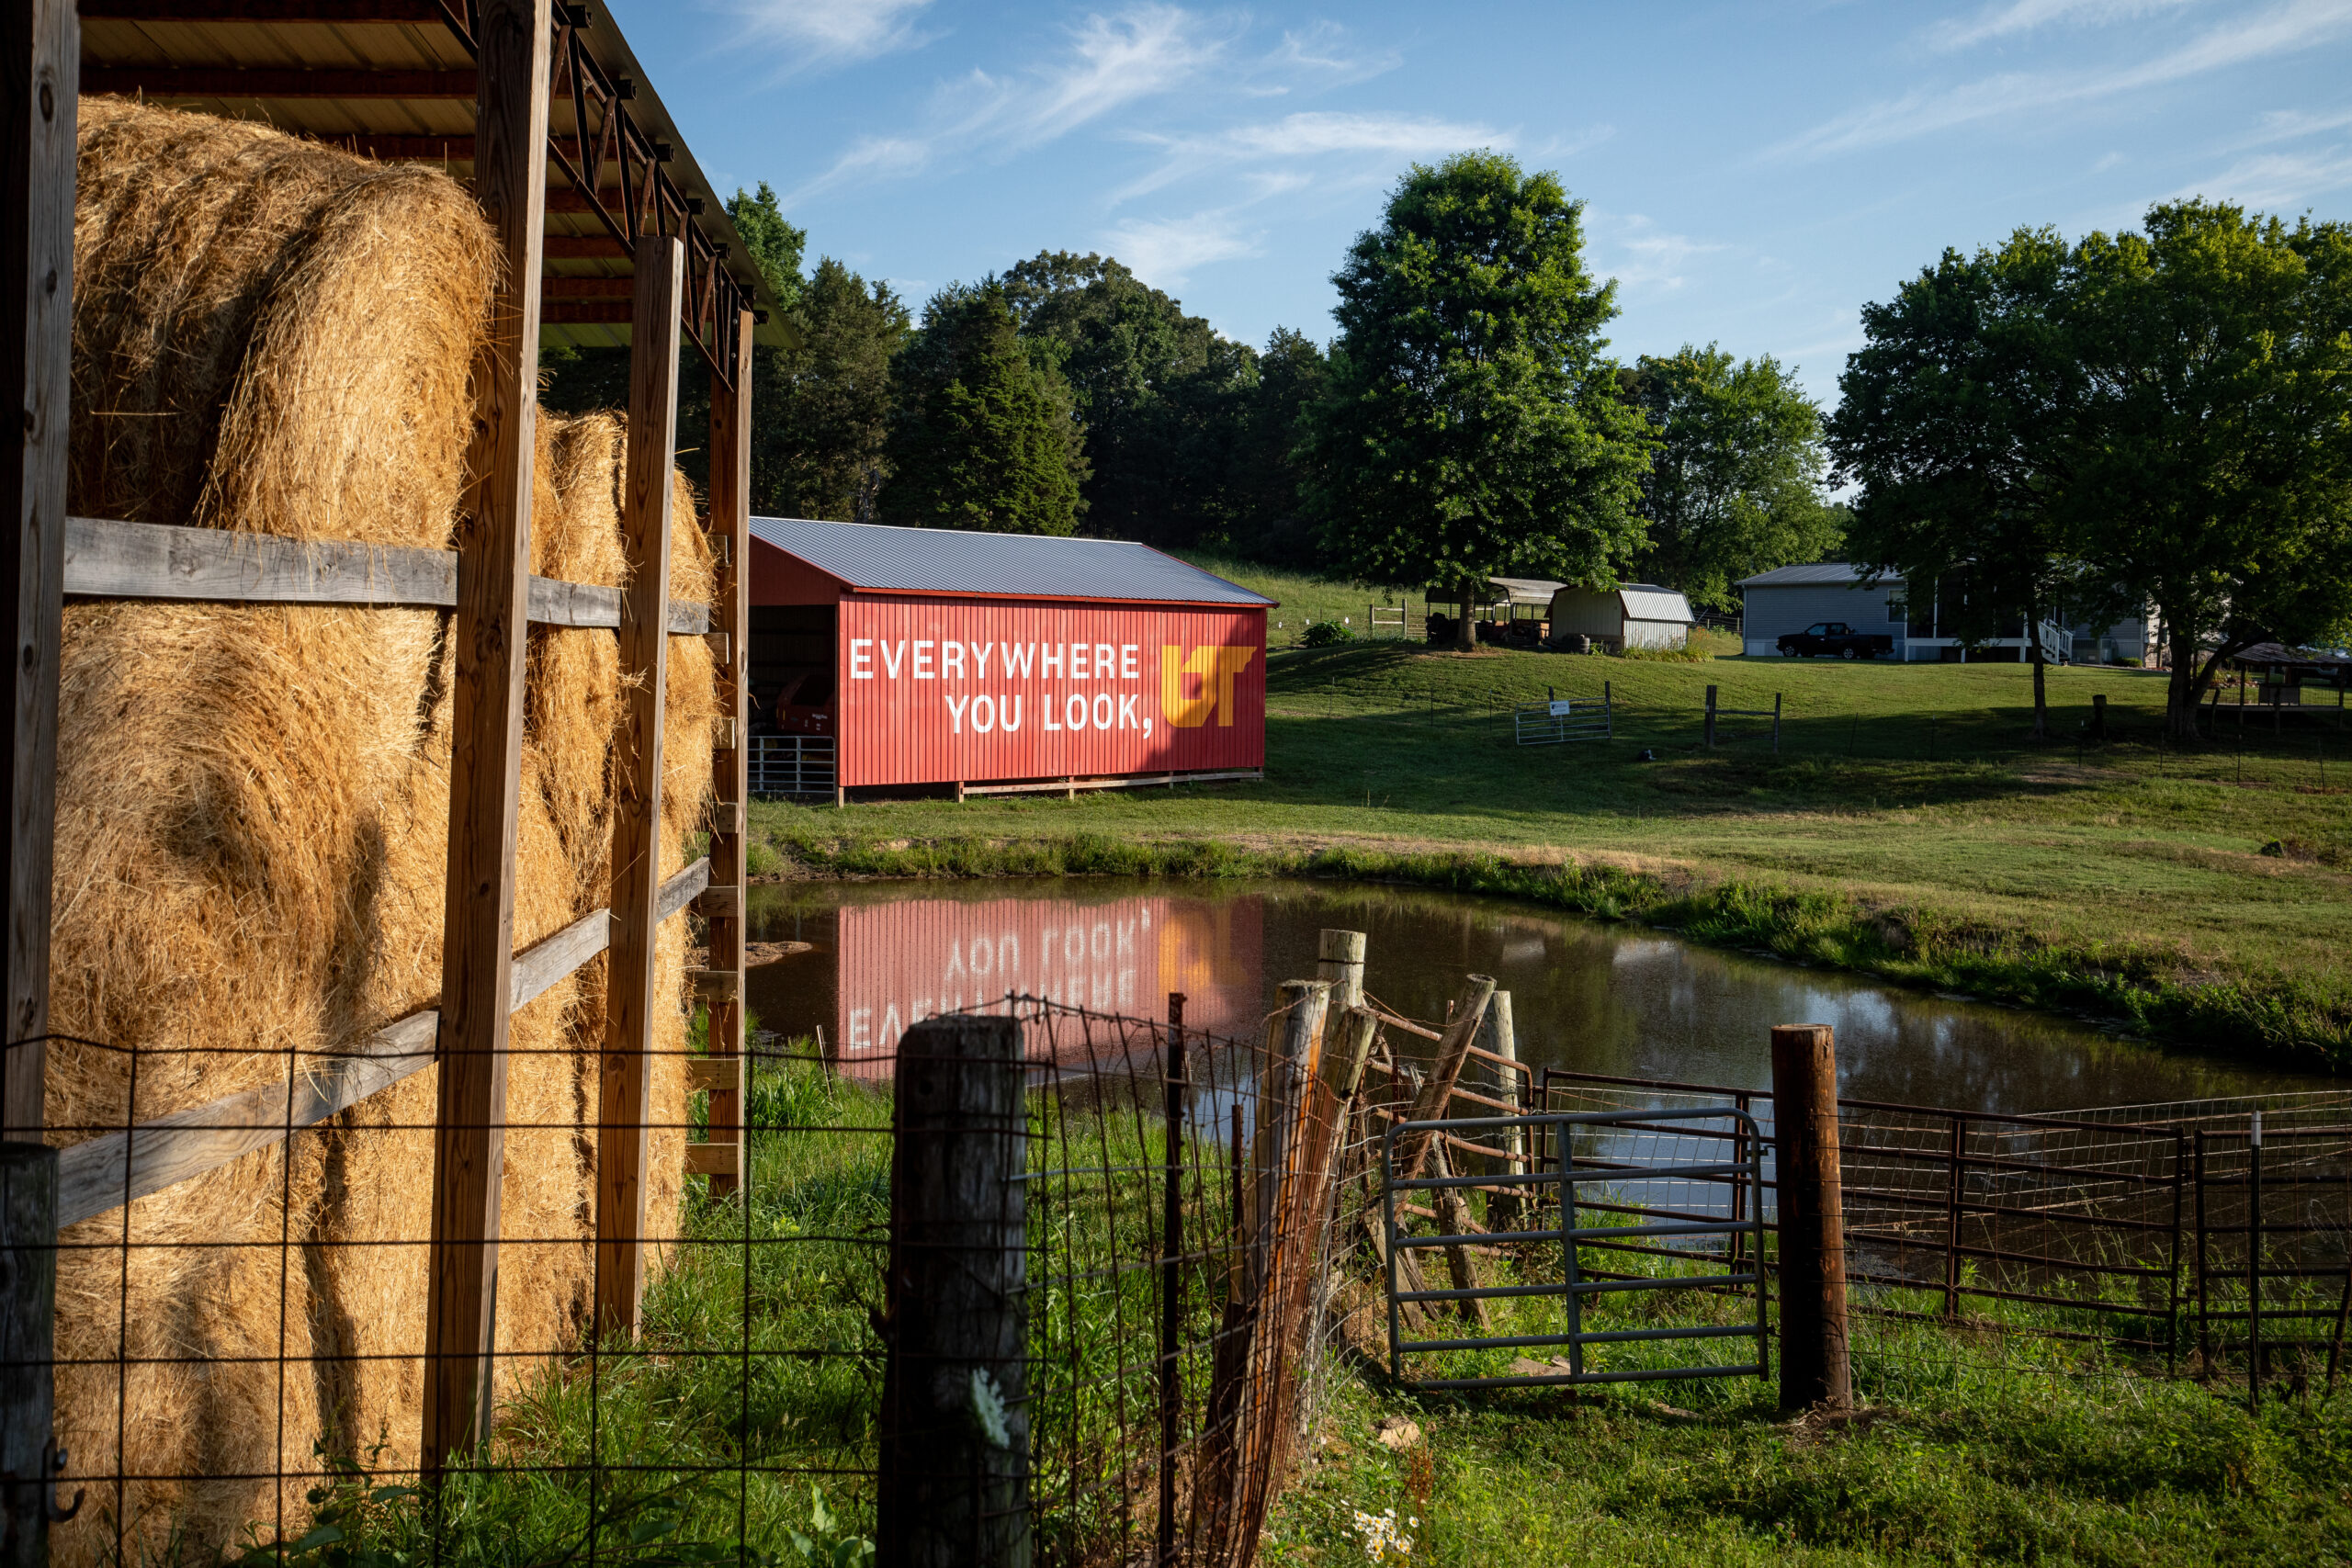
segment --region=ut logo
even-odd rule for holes
[[[1170,723],[1182,728],[1204,726],[1213,710],[1220,727],[1231,727],[1234,714],[1233,677],[1249,666],[1257,651],[1256,648],[1207,645],[1193,649],[1188,659],[1179,645],[1162,645],[1162,712]],[[1200,678],[1199,695],[1187,697],[1184,690],[1187,676]]]

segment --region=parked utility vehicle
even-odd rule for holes
[[[1820,622],[1800,632],[1785,634],[1776,640],[1782,656],[1805,657],[1829,655],[1850,659],[1876,658],[1894,651],[1891,635],[1859,633],[1844,622]]]

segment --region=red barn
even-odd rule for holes
[[[1263,776],[1266,611],[1274,602],[1138,543],[753,517],[751,522],[752,787],[755,793],[846,795],[849,790],[950,784],[961,795]]]

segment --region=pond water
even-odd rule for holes
[[[748,972],[748,1000],[762,1028],[786,1035],[818,1035],[843,1066],[887,1056],[908,1024],[931,1012],[982,1004],[1015,989],[1102,1010],[1159,1018],[1169,991],[1186,992],[1188,1023],[1218,1033],[1254,1035],[1282,980],[1314,976],[1318,931],[1329,926],[1368,933],[1367,992],[1406,1017],[1442,1020],[1467,973],[1491,974],[1510,993],[1521,1059],[1579,1071],[1746,1088],[1770,1087],[1769,1030],[1774,1023],[1827,1023],[1836,1027],[1842,1093],[1853,1098],[1998,1111],[2050,1111],[2343,1086],[2319,1076],[2246,1067],[2222,1057],[2162,1049],[2068,1021],[1702,947],[1642,926],[1592,921],[1497,900],[1359,885],[1278,881],[1238,883],[1041,879],[765,886],[751,889],[751,940],[807,942],[808,948]]]

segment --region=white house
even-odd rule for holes
[[[1859,633],[1890,637],[1895,658],[1909,661],[2025,661],[2030,645],[2020,622],[2012,636],[1978,640],[1972,649],[1949,631],[1939,599],[1951,593],[1955,585],[1947,578],[1944,594],[1912,595],[1899,574],[1871,575],[1864,567],[1844,562],[1823,562],[1784,567],[1742,580],[1744,652],[1749,656],[1778,657],[1778,638],[1825,622],[1842,622]],[[2052,663],[2076,657],[2076,648],[2086,645],[2099,650],[2120,646],[2125,626],[2086,633],[2045,620],[2039,628],[2044,658]]]

